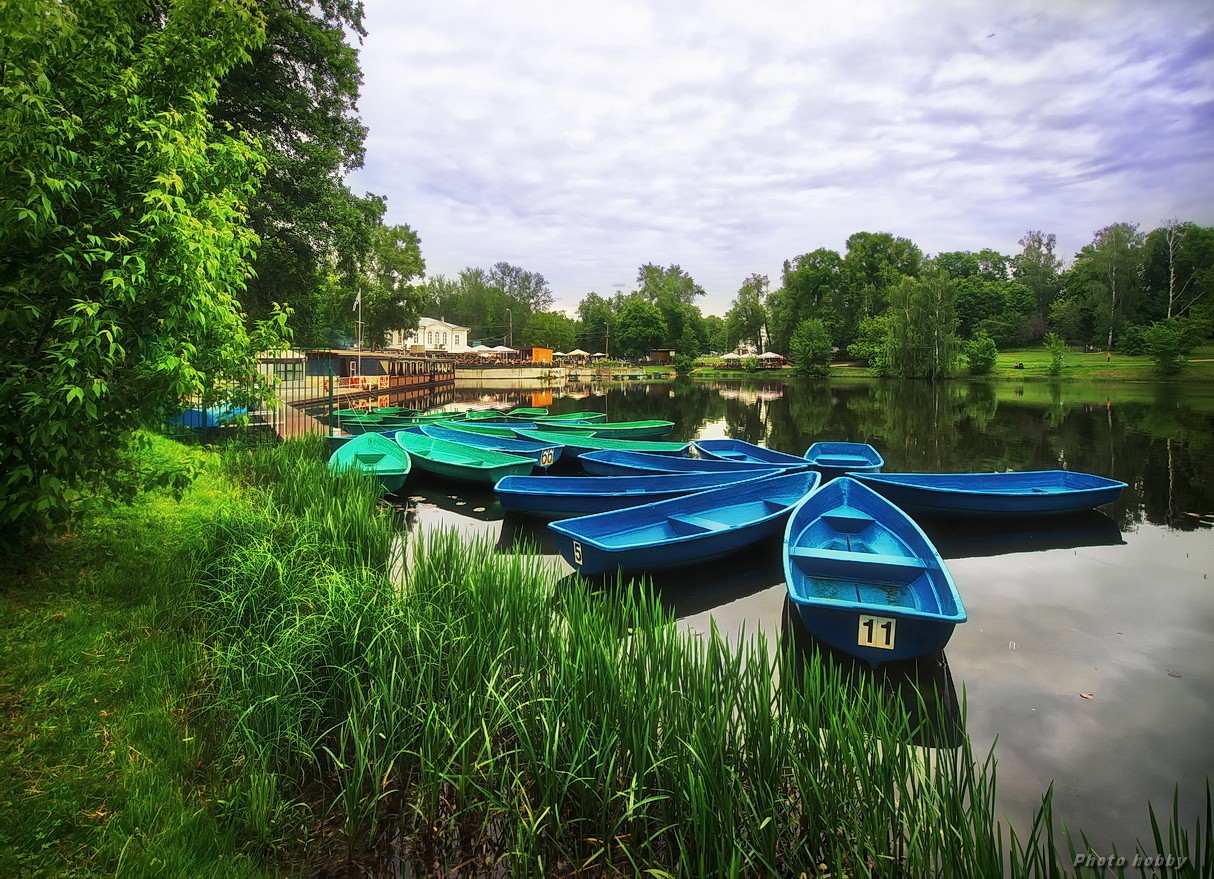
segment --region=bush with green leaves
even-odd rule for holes
[[[5,135],[0,141],[0,336],[0,472],[4,473],[0,526],[9,547],[49,531],[70,517],[73,496],[83,482],[112,481],[114,460],[132,427],[157,422],[189,397],[210,405],[229,387],[257,383],[256,351],[284,345],[285,314],[277,310],[259,332],[250,332],[236,298],[247,277],[255,240],[244,212],[264,163],[252,143],[214,126],[210,114],[220,81],[263,39],[263,20],[252,3],[182,0],[157,8],[115,0],[15,0],[6,5],[0,35],[0,116]]]
[[[1050,332],[1046,335],[1042,343],[1050,353],[1050,363],[1048,371],[1050,376],[1057,376],[1061,374],[1068,347],[1065,341],[1055,333]]]
[[[996,362],[998,351],[994,340],[984,332],[978,331],[970,341],[965,344],[964,354],[969,372],[973,375],[986,375],[991,372]]]
[[[1142,332],[1143,346],[1145,353],[1152,357],[1158,370],[1165,375],[1175,375],[1182,370],[1189,355],[1196,346],[1209,335],[1209,321],[1184,318],[1172,318],[1153,323]]]
[[[832,341],[828,330],[822,321],[815,319],[808,319],[800,322],[793,334],[790,345],[790,359],[796,370],[800,375],[822,377],[828,375],[832,354]]]

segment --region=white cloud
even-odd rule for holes
[[[1214,6],[1184,3],[1064,2],[885,4],[872,0],[810,5],[779,0],[710,4],[629,2],[587,9],[564,3],[493,4],[428,0],[407,5],[368,0],[362,114],[370,130],[366,167],[351,178],[353,188],[387,195],[390,220],[417,228],[432,274],[505,260],[546,275],[559,301],[572,304],[591,289],[607,294],[645,262],[682,265],[708,292],[704,310],[722,314],[743,278],[755,271],[777,278],[782,261],[823,246],[839,250],[855,231],[888,231],[910,238],[927,252],[988,247],[1011,253],[1027,228],[1055,232],[1063,253],[1078,251],[1096,229],[1124,219],[1151,228],[1167,216],[1214,224],[1214,152],[1209,135],[1214,97]]]

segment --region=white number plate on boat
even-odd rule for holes
[[[554,462],[554,449],[542,449],[540,457],[540,465],[543,467],[551,466]]]
[[[582,554],[582,548],[580,542],[574,540],[573,545],[573,549],[574,565],[580,565],[583,563]]]
[[[867,615],[859,615],[858,645],[883,649],[894,649],[896,623],[896,619]]]

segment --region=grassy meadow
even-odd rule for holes
[[[1051,822],[1048,791],[1036,824],[1018,838],[994,822],[995,755],[973,753],[965,736],[938,749],[919,745],[945,719],[785,645],[774,652],[758,637],[737,644],[685,634],[647,589],[595,589],[576,579],[559,579],[538,554],[500,554],[489,541],[462,542],[454,532],[411,534],[411,564],[402,579],[400,525],[366,481],[328,473],[318,440],[212,453],[157,442],[160,467],[192,457],[201,474],[181,500],[148,494],[129,507],[97,508],[71,533],[30,558],[7,562],[0,605],[6,635],[0,653],[0,871],[19,876],[372,876],[939,877],[1100,875],[1070,868],[1084,844]],[[1188,853],[1190,862],[1161,876],[1212,877],[1209,813],[1203,825],[1178,827],[1163,813],[1145,852]]]

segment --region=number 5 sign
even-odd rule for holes
[[[895,619],[866,615],[859,615],[858,645],[883,649],[894,649],[896,621]]]

